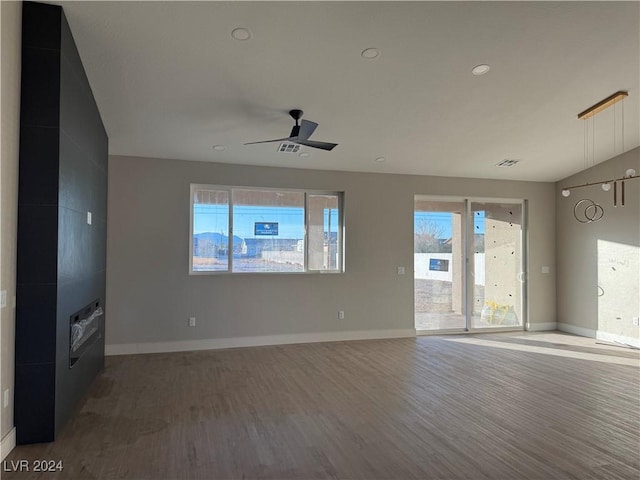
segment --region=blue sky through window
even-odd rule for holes
[[[280,238],[294,238],[301,239],[304,235],[304,209],[299,207],[234,206],[234,234],[242,238],[254,238],[254,228],[255,222],[263,222],[278,223]],[[228,234],[228,205],[195,204],[194,217],[194,234],[209,232]],[[442,231],[442,239],[451,238],[453,213],[443,212],[414,212],[414,228],[420,221],[427,221],[436,224]],[[485,234],[485,216],[484,211],[475,211],[474,216],[474,234]],[[337,210],[332,209],[332,232],[337,231],[338,219]],[[325,208],[325,226],[328,222],[329,210]]]
[[[436,225],[442,232],[442,239],[449,239],[452,235],[452,224],[453,214],[449,212],[434,212],[416,211],[414,214],[414,229],[416,229],[421,222],[427,222]],[[485,234],[485,211],[475,211],[474,214],[474,234]]]
[[[274,207],[252,206],[234,206],[234,235],[243,238],[256,238],[254,228],[256,222],[278,223],[278,238],[299,239],[304,238],[304,207]],[[193,228],[194,234],[209,232],[228,234],[228,205],[194,204],[194,224]],[[331,209],[331,231],[336,233],[338,225],[338,209]],[[325,227],[328,223],[329,209],[325,209],[324,214]]]
[[[274,207],[252,206],[234,206],[233,212],[234,216],[234,234],[242,238],[252,238],[256,237],[254,227],[256,222],[278,223],[278,233],[277,237],[291,239],[302,239],[304,236],[304,208],[300,207]]]

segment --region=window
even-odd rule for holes
[[[199,189],[193,192],[192,221],[192,234],[192,271],[228,271],[229,265],[227,252],[229,247],[229,191]]]
[[[299,190],[281,190],[199,185],[191,185],[190,273],[285,272],[342,272],[343,245],[342,192],[310,192]]]

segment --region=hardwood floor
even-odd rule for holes
[[[225,479],[248,478],[273,479],[614,479],[627,480],[640,478],[640,396],[638,351],[595,344],[594,340],[556,333],[520,333],[326,343],[150,355],[108,357],[106,370],[97,378],[82,406],[54,443],[17,447],[4,461],[2,479]],[[32,468],[36,459],[63,461],[62,473],[10,472],[18,460],[27,460]]]

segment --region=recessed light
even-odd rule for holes
[[[214,145],[213,148],[213,150],[218,151],[222,151],[226,150],[226,147],[223,145]]]
[[[387,159],[384,157],[378,157],[374,160],[379,163],[386,161],[385,160]]]
[[[305,158],[309,157],[309,152],[303,152],[299,153],[299,156]]]
[[[380,54],[379,50],[376,48],[367,48],[361,52],[361,56],[366,59],[373,59],[377,58]]]
[[[250,30],[246,28],[240,27],[232,30],[231,35],[233,39],[240,41],[244,41],[248,40],[252,38],[252,34]]]
[[[486,74],[490,69],[490,66],[486,64],[480,64],[472,68],[472,74],[477,76]]]

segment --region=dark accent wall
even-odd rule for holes
[[[23,5],[18,231],[16,338],[15,424],[18,444],[53,441],[104,364],[104,322],[106,314],[100,317],[100,337],[71,368],[69,360],[70,316],[97,300],[104,309],[106,261],[106,214],[108,139],[69,26],[61,7],[25,1]],[[92,222],[88,224],[87,213],[91,212]]]

